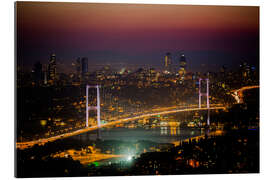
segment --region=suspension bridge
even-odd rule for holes
[[[95,125],[97,126],[86,127],[82,129],[71,132],[66,133],[59,135],[47,138],[36,140],[25,142],[17,142],[16,145],[17,148],[22,149],[28,148],[33,146],[36,144],[43,145],[46,143],[51,142],[56,140],[73,136],[81,134],[101,128],[113,126],[117,124],[123,123],[153,116],[160,115],[170,114],[180,112],[197,111],[214,110],[221,109],[225,109],[225,107],[221,105],[214,105],[208,108],[206,107],[197,108],[193,108],[189,107],[190,108],[176,109],[178,108],[159,112],[144,114],[132,117],[120,119],[112,122],[109,122],[105,124]]]
[[[180,112],[203,111],[208,111],[207,126],[211,125],[210,124],[210,110],[223,110],[227,108],[221,104],[213,104],[212,103],[210,107],[209,98],[209,79],[199,79],[199,105],[179,106],[175,106],[167,107],[152,109],[151,112],[131,113],[130,112],[129,117],[122,118],[109,122],[102,124],[100,119],[101,115],[100,114],[101,110],[100,101],[100,96],[99,85],[91,86],[86,84],[86,112],[85,123],[86,127],[71,132],[67,132],[62,134],[36,140],[29,141],[23,142],[16,142],[16,148],[20,149],[24,149],[29,148],[37,144],[39,145],[43,145],[49,142],[52,142],[61,139],[77,135],[96,130],[102,128],[106,127],[110,127],[118,124],[150,117],[152,116],[161,115],[171,114]],[[88,101],[89,97],[88,91],[92,88],[96,89],[96,95],[97,101],[96,106],[90,106]],[[89,122],[88,124],[89,116],[89,111],[91,110],[97,111],[97,125],[89,127]],[[253,86],[249,87],[244,87],[238,90],[235,90],[233,93],[235,96],[235,92],[241,92],[245,90],[254,88],[258,88],[258,86]],[[206,93],[201,92],[201,84],[202,80],[206,82]],[[207,102],[206,106],[201,104],[202,95],[206,97]],[[236,100],[238,103],[237,99]]]

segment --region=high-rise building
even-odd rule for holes
[[[87,57],[83,57],[81,60],[81,73],[82,79],[85,79],[86,74],[88,71],[88,58]]]
[[[53,83],[54,85],[54,82],[56,78],[56,55],[54,54],[52,54],[49,61],[48,70],[48,79],[52,85]]]
[[[245,61],[243,62],[241,62],[240,66],[240,70],[242,78],[242,81],[247,82],[251,81],[250,76],[251,78],[251,66]]]
[[[185,55],[183,54],[185,53],[181,53],[179,61],[180,66],[179,67],[179,71],[178,71],[180,78],[180,80],[184,80],[184,79],[186,72],[186,64],[187,64]]]
[[[170,71],[171,70],[171,66],[172,62],[171,53],[167,52],[169,53],[166,53],[164,60],[164,64],[165,70]]]
[[[86,80],[86,75],[88,72],[88,59],[87,57],[83,57],[83,58],[78,57],[76,60],[75,66],[76,70],[76,79],[80,81],[81,82]]]
[[[76,74],[78,79],[82,78],[81,77],[81,68],[82,70],[81,65],[81,60],[82,59],[78,58],[77,57],[75,66],[76,68]]]

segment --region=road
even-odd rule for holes
[[[67,156],[67,155],[71,157],[74,161],[80,161],[81,164],[86,165],[90,163],[91,163],[104,160],[115,158],[123,158],[127,159],[129,155],[121,154],[111,154],[93,153],[81,153],[81,151],[69,150],[64,152],[57,153],[51,156],[51,157],[56,158],[62,158]],[[68,151],[74,151],[76,153],[71,153]]]
[[[236,90],[232,90],[231,93],[232,91],[232,95],[235,99],[238,104],[241,103],[243,103],[243,91],[256,88],[259,88],[259,85],[254,85],[252,86],[246,86]]]
[[[42,145],[46,144],[46,143],[55,141],[56,140],[65,138],[77,135],[91,131],[101,128],[115,125],[121,123],[123,123],[140,119],[144,118],[158,115],[162,115],[180,112],[183,112],[196,111],[209,110],[205,107],[199,108],[198,107],[194,108],[195,107],[184,108],[180,108],[172,109],[168,108],[162,108],[163,111],[149,113],[138,115],[131,117],[120,119],[115,121],[100,125],[100,127],[96,126],[89,127],[70,132],[55,136],[36,140],[24,142],[17,142],[16,144],[16,148],[20,149],[24,149],[29,148],[35,145],[35,144]],[[219,104],[215,105],[213,105],[209,108],[211,110],[222,109],[226,109],[225,107]],[[157,110],[152,110],[155,111]]]

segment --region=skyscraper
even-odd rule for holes
[[[87,57],[83,57],[83,58],[78,57],[76,60],[75,66],[76,70],[77,81],[78,79],[81,82],[86,80],[86,75],[88,72],[88,59]]]
[[[171,53],[167,52],[169,53],[166,53],[164,60],[164,66],[166,71],[170,71],[171,70],[171,66],[172,62]]]
[[[246,61],[242,61],[244,62],[241,62],[240,66],[240,70],[242,78],[242,81],[246,82],[251,81],[250,76],[251,78],[251,67]]]
[[[183,81],[184,79],[184,77],[186,73],[186,64],[187,64],[185,55],[183,54],[185,53],[181,53],[179,61],[179,65],[180,63],[178,74],[179,72],[180,80]]]
[[[51,84],[54,84],[54,82],[56,78],[56,55],[54,54],[52,54],[49,61],[48,70],[48,79]]]
[[[87,57],[83,57],[81,60],[81,75],[83,80],[85,80],[85,76],[88,71],[88,58]]]
[[[78,79],[82,78],[81,77],[81,61],[80,57],[76,59],[76,65],[75,63],[76,70],[76,74]]]

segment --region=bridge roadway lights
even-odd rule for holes
[[[210,124],[210,112],[209,107],[210,109],[209,98],[209,79],[207,78],[205,79],[199,78],[199,108],[201,108],[201,98],[202,96],[206,96],[207,100],[207,107],[208,111],[207,120],[207,125],[209,128]],[[201,90],[201,81],[204,81],[202,80],[206,81],[207,88],[206,89],[206,93],[202,93]]]
[[[89,110],[96,110],[97,112],[97,123],[99,129],[101,125],[100,118],[100,94],[99,90],[100,86],[98,85],[86,85],[86,128],[90,127],[89,126],[88,120],[89,118]],[[89,98],[89,88],[96,88],[97,90],[97,106],[89,106],[88,102]]]
[[[126,118],[112,122],[101,125],[100,127],[105,127],[113,125],[120,123],[136,120],[145,117],[155,116],[159,114],[161,115],[174,113],[178,112],[195,111],[217,109],[225,109],[225,107],[223,107],[218,104],[214,104],[213,107],[208,108],[210,109],[204,108],[193,108],[179,109],[175,109],[175,106],[173,109],[159,112],[141,115],[136,115],[138,116]],[[69,137],[77,135],[91,131],[99,129],[97,126],[92,126],[94,127],[90,127],[81,129],[68,133],[47,138],[36,140],[25,142],[16,142],[16,148],[23,149],[25,149],[33,146],[41,142],[45,144],[45,143],[52,142],[58,139]]]

